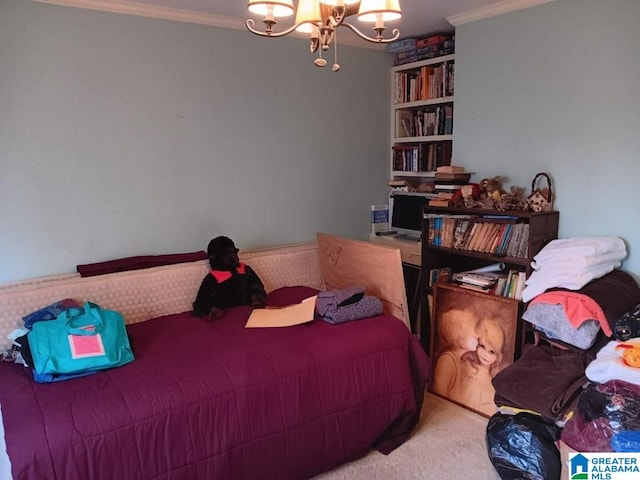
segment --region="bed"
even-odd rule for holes
[[[0,364],[0,401],[4,445],[0,445],[0,477],[24,480],[125,479],[305,479],[365,455],[372,447],[387,454],[405,441],[418,421],[430,362],[416,339],[410,334],[399,251],[390,247],[320,234],[316,241],[243,253],[240,258],[258,271],[268,291],[268,305],[281,306],[295,303],[323,289],[360,284],[383,301],[384,315],[333,326],[320,320],[285,328],[245,328],[250,307],[229,308],[223,318],[210,322],[191,316],[190,303],[207,268],[206,260],[82,278],[72,274],[0,286],[0,327],[3,339],[21,316],[63,297],[87,300],[123,312],[136,360],[128,365],[81,378],[49,384],[35,384],[28,369],[16,364]]]

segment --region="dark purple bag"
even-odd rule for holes
[[[365,287],[355,286],[341,289],[319,292],[316,301],[316,313],[326,322],[333,324],[343,323],[348,321],[371,317],[382,314],[383,310],[382,303],[377,297],[365,295]]]

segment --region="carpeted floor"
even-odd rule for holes
[[[426,393],[421,419],[410,439],[387,456],[375,451],[360,459],[318,476],[313,480],[376,480],[409,480],[413,479],[428,480],[470,479],[479,480],[500,480],[499,476],[492,466],[487,453],[485,438],[485,432],[488,419],[431,394]]]

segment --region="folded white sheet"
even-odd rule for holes
[[[589,267],[577,272],[570,272],[565,274],[562,270],[548,269],[544,268],[533,272],[525,283],[525,286],[522,292],[522,301],[527,302],[551,288],[564,288],[572,290],[579,290],[590,281],[603,276],[621,266],[621,262],[608,262]]]
[[[589,256],[578,254],[562,252],[561,250],[557,250],[557,254],[551,255],[544,257],[539,261],[534,259],[532,266],[534,270],[538,270],[551,267],[561,269],[574,271],[594,266],[601,263],[622,261],[627,255],[626,249],[624,250],[619,250],[601,254]]]
[[[623,240],[619,237],[613,236],[594,236],[592,237],[583,237],[553,240],[544,247],[534,256],[534,260],[538,263],[549,257],[554,257],[558,255],[574,255],[589,256],[600,255],[612,252],[626,251],[626,247]]]
[[[595,359],[586,367],[585,374],[589,380],[600,383],[605,383],[612,380],[622,380],[636,385],[640,385],[640,368],[631,367],[625,364],[622,358],[622,354],[620,350],[616,350],[616,346],[622,343],[630,343],[640,345],[640,338],[635,338],[625,342],[611,341],[598,352]]]

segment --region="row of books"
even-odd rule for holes
[[[452,272],[452,267],[442,267],[440,268],[435,268],[430,270],[429,275],[429,287],[433,287],[436,283],[441,282],[449,282],[451,278]]]
[[[522,300],[522,291],[525,285],[526,275],[525,271],[510,270],[507,272],[486,272],[482,273],[466,272],[456,273],[452,275],[451,280],[463,288],[488,293],[518,300]]]
[[[395,144],[392,148],[393,155],[392,162],[392,167],[394,171],[416,172],[430,172],[435,171],[438,166],[451,164],[452,148],[452,142],[448,141],[440,142],[413,144]]]
[[[529,232],[529,223],[515,223],[515,219],[509,219],[506,215],[503,219],[495,218],[480,217],[469,215],[455,215],[425,214],[424,218],[429,220],[427,240],[429,245],[501,256],[528,258]]]
[[[395,127],[395,137],[401,137],[427,136],[442,135],[449,135],[453,134],[453,104],[447,104],[416,110],[396,110]]]
[[[399,104],[409,102],[452,96],[454,95],[454,87],[455,65],[453,61],[444,61],[442,64],[425,66],[416,71],[398,72],[395,75],[394,90],[394,103]]]

